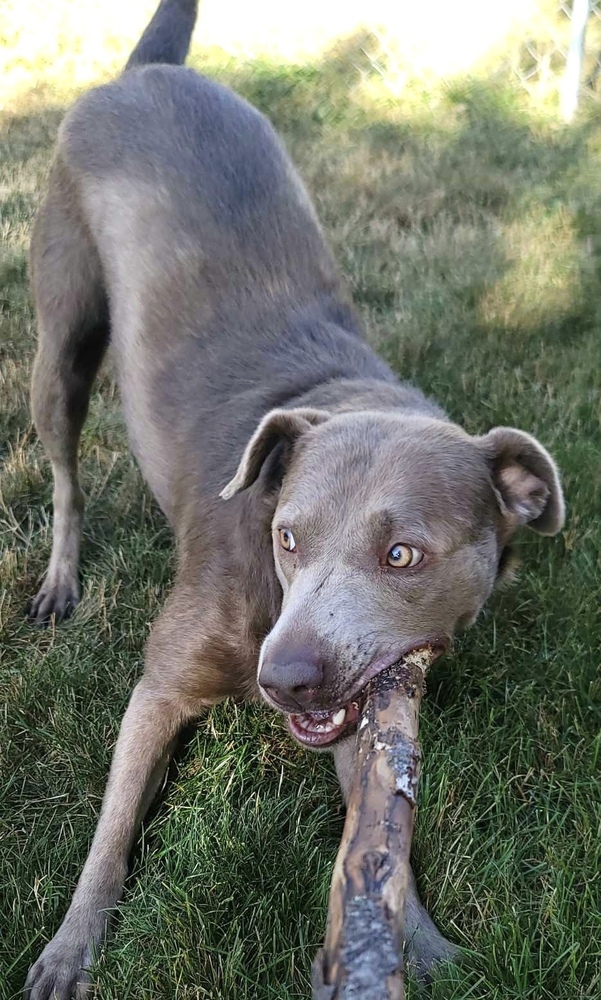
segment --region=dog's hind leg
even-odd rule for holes
[[[92,385],[109,339],[109,318],[99,257],[81,214],[75,189],[64,165],[59,158],[54,164],[49,191],[35,221],[31,252],[32,281],[38,325],[38,348],[34,366],[32,389],[32,408],[35,425],[52,465],[54,481],[54,512],[52,553],[44,581],[30,608],[30,619],[42,624],[52,616],[66,617],[78,602],[80,595],[78,564],[84,502],[78,479],[77,460],[79,437],[87,412]]]

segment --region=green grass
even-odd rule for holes
[[[569,512],[567,527],[555,541],[523,537],[520,578],[496,596],[480,621],[436,668],[423,712],[424,771],[414,857],[423,896],[444,933],[473,952],[463,968],[446,975],[431,993],[441,1000],[578,1000],[601,995],[601,678],[599,674],[601,510],[600,469],[601,184],[599,115],[592,111],[566,130],[499,79],[456,81],[451,87],[409,88],[403,100],[393,99],[360,45],[350,44],[312,67],[214,63],[208,68],[268,112],[283,134],[306,180],[374,343],[400,373],[430,392],[472,433],[509,422],[541,436],[563,469]],[[25,276],[30,221],[43,190],[54,134],[69,95],[52,104],[47,91],[33,90],[6,119],[1,155],[2,245],[0,260],[1,531],[0,808],[0,999],[16,997],[29,964],[59,925],[93,832],[120,718],[140,667],[146,635],[168,588],[173,565],[169,534],[129,456],[110,373],[102,376],[83,437],[82,468],[88,504],[84,553],[85,598],[73,621],[56,630],[32,631],[22,613],[49,556],[51,478],[30,422],[27,398],[35,327]],[[309,997],[309,965],[323,933],[328,888],[343,816],[331,764],[292,745],[267,709],[225,705],[189,733],[137,853],[113,940],[97,966],[98,994],[103,1000],[189,998],[280,1000]]]

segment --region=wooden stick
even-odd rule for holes
[[[350,791],[344,831],[334,870],[330,895],[325,946],[317,955],[313,968],[313,1000],[404,1000],[404,980],[402,950],[405,900],[409,876],[409,863],[420,761],[418,738],[419,712],[426,672],[436,656],[429,646],[406,655],[399,663],[370,681],[358,726],[356,767]]]

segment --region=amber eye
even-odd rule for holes
[[[288,551],[295,551],[296,545],[292,532],[288,529],[284,528],[285,529],[279,529],[279,535],[280,543],[283,548]]]
[[[390,549],[387,556],[387,564],[395,568],[409,568],[417,565],[424,559],[424,553],[410,545],[402,544],[397,544]]]

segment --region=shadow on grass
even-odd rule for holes
[[[594,829],[591,745],[599,723],[595,644],[598,632],[599,474],[599,303],[601,299],[601,177],[593,166],[598,123],[592,117],[567,130],[532,114],[509,86],[473,80],[396,101],[379,82],[368,37],[352,38],[313,66],[232,65],[191,60],[259,106],[281,131],[313,195],[374,343],[401,376],[415,379],[473,433],[496,423],[519,424],[553,446],[565,475],[571,512],[567,531],[556,542],[529,540],[522,545],[525,567],[518,583],[498,596],[477,627],[460,641],[455,655],[437,666],[424,712],[424,744],[429,751],[415,852],[424,894],[447,933],[486,952],[478,973],[461,975],[452,997],[583,997],[593,953],[585,935],[595,911],[578,902],[572,882],[562,896],[560,872],[592,870],[586,828]],[[60,634],[32,635],[21,623],[22,606],[48,555],[49,472],[29,431],[24,389],[32,350],[25,286],[25,244],[17,237],[2,265],[1,359],[11,379],[3,427],[3,502],[12,519],[4,633],[14,679],[5,689],[11,720],[6,746],[9,770],[20,779],[5,790],[4,808],[12,861],[5,941],[11,959],[23,952],[0,996],[17,992],[32,954],[22,950],[42,921],[47,935],[56,930],[93,826],[90,797],[98,803],[121,710],[139,666],[148,625],[159,607],[171,573],[168,531],[131,465],[110,382],[104,379],[83,437],[83,471],[89,502],[84,564],[90,587],[80,613]],[[121,996],[118,983],[147,975],[165,991],[178,970],[183,982],[206,981],[207,995],[269,998],[305,995],[309,963],[322,930],[323,905],[342,820],[330,770],[287,743],[258,709],[225,706],[189,736],[166,801],[147,828],[158,857],[141,850],[115,953],[103,966],[104,997]],[[2,214],[10,233],[30,224],[63,108],[36,109],[7,119],[3,163],[9,183]],[[181,938],[160,969],[152,948],[173,935],[172,917]],[[38,910],[31,897],[40,870],[56,884]],[[578,960],[567,950],[570,934],[580,938]],[[574,834],[563,833],[558,814],[568,815]],[[61,791],[50,817],[38,803],[56,798]],[[197,920],[207,941],[204,950],[195,940]],[[248,807],[256,794],[264,797],[263,811]],[[181,955],[189,949],[200,979]]]

